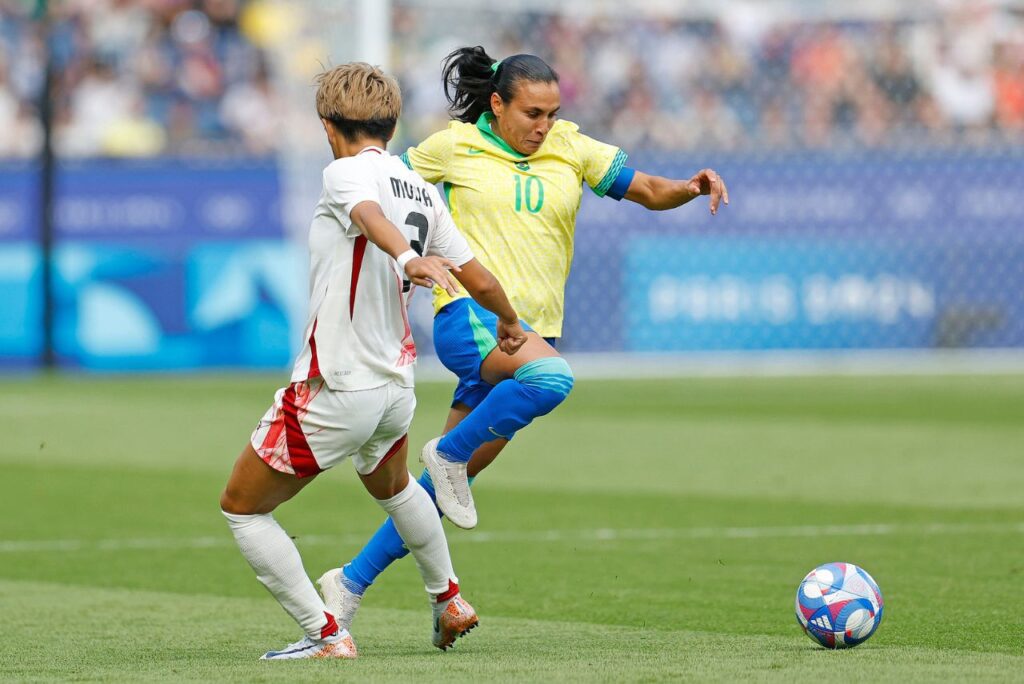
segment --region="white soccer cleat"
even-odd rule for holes
[[[351,591],[342,583],[343,570],[336,567],[323,574],[317,581],[320,590],[328,610],[335,618],[342,631],[351,629],[352,622],[361,602],[362,596]]]
[[[474,608],[457,593],[453,598],[433,605],[434,620],[433,625],[433,643],[435,647],[445,651],[454,644],[457,638],[465,635],[479,624],[479,620]]]
[[[357,658],[357,649],[351,636],[346,629],[339,629],[335,634],[321,639],[314,639],[306,635],[301,640],[289,645],[280,651],[269,651],[262,656],[260,660],[321,659],[333,658],[352,659]]]
[[[435,438],[427,443],[422,449],[420,459],[427,469],[434,486],[437,506],[455,525],[464,529],[473,529],[477,524],[477,515],[468,480],[467,463],[446,460],[436,447],[441,438]]]

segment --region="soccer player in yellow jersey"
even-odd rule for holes
[[[701,195],[709,195],[712,215],[729,196],[724,182],[713,170],[705,169],[686,180],[673,180],[645,174],[628,167],[624,151],[581,134],[576,125],[556,118],[561,107],[557,73],[542,60],[532,55],[517,55],[497,62],[480,47],[456,49],[445,61],[442,79],[455,121],[406,152],[402,159],[428,182],[443,184],[451,212],[479,261],[497,276],[527,328],[527,342],[514,357],[495,353],[495,316],[465,297],[454,297],[435,287],[434,341],[440,360],[459,377],[444,437],[427,443],[421,458],[428,467],[419,481],[434,494],[439,507],[457,526],[472,527],[477,521],[468,482],[493,460],[516,431],[559,405],[574,384],[570,368],[553,348],[562,331],[564,289],[572,258],[575,223],[585,182],[599,197],[625,198],[655,211],[678,207]],[[352,562],[319,578],[326,601],[344,628],[349,626],[364,591],[391,562],[407,554],[393,525],[386,522]]]

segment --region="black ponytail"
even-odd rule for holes
[[[496,91],[505,103],[513,99],[518,82],[522,80],[547,83],[559,81],[558,74],[546,63],[536,56],[522,54],[502,59],[495,72],[492,68],[497,60],[491,58],[481,46],[457,48],[444,59],[442,76],[445,95],[450,105],[449,111],[454,119],[468,123],[475,123],[483,113],[491,111],[490,96]]]

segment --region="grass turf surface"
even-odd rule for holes
[[[298,638],[298,630],[256,580],[236,549],[217,510],[217,498],[233,460],[282,379],[264,377],[30,378],[0,380],[2,486],[0,492],[0,679],[272,681],[339,678],[440,680],[462,675],[489,680],[665,680],[694,679],[1018,680],[1024,668],[1024,626],[1019,589],[1024,565],[1024,376],[986,377],[691,379],[651,382],[579,382],[568,404],[525,431],[475,487],[481,522],[476,531],[447,530],[465,594],[481,613],[481,627],[445,655],[429,647],[428,608],[412,561],[401,561],[368,593],[353,630],[362,657],[356,662],[258,663],[256,656]],[[868,643],[849,652],[826,652],[802,635],[791,612],[796,585],[810,568],[832,559],[857,562],[878,579],[887,603],[882,628]],[[383,518],[344,464],[278,510],[277,518],[296,538],[311,576],[350,557]],[[412,441],[417,446],[434,434],[446,411],[448,385],[423,383]]]

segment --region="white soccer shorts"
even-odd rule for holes
[[[251,437],[252,446],[261,459],[277,471],[308,478],[351,457],[356,471],[362,475],[371,474],[399,450],[405,441],[416,404],[414,389],[391,383],[373,389],[353,391],[334,391],[327,387],[321,378],[316,378],[294,383],[276,392],[274,403],[259,422]]]

